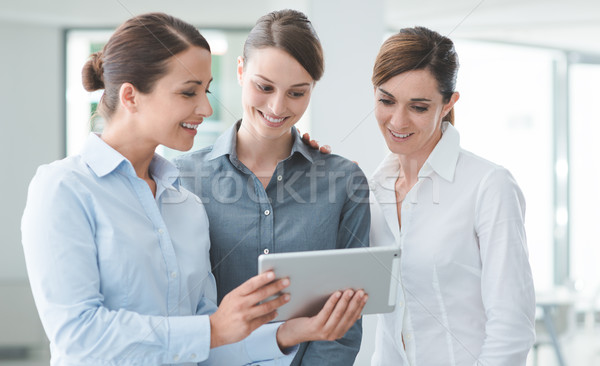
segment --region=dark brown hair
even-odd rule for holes
[[[442,95],[444,104],[448,102],[455,91],[456,81],[459,65],[458,57],[452,41],[436,32],[424,27],[402,28],[398,33],[388,38],[381,47],[373,68],[372,82],[375,87],[379,86],[395,76],[408,71],[427,69],[437,81],[439,91]],[[454,113],[453,108],[444,119],[454,124]]]
[[[131,18],[124,23],[116,30],[102,50],[93,54],[84,66],[82,72],[83,87],[88,91],[105,89],[98,108],[99,114],[106,119],[110,118],[118,106],[119,90],[122,84],[127,82],[133,84],[141,93],[151,93],[156,82],[167,72],[168,61],[171,57],[193,46],[204,48],[210,52],[210,48],[206,40],[195,27],[179,19],[163,13],[148,13]]]
[[[259,18],[256,24],[250,32],[244,44],[243,53],[244,62],[248,62],[250,56],[253,50],[268,47],[273,47],[284,50],[302,65],[302,66],[310,75],[314,81],[318,81],[322,77],[324,70],[323,52],[320,41],[311,23],[304,13],[295,10],[285,9],[287,10],[274,11]]]

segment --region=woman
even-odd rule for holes
[[[282,360],[293,357],[295,344],[308,340],[342,336],[360,314],[362,301],[348,302],[348,294],[333,296],[317,316],[304,321],[263,326],[243,342],[239,342],[260,326],[276,317],[276,308],[288,301],[289,296],[277,296],[261,305],[257,304],[284,289],[290,280],[273,281],[274,273],[256,276],[234,290],[216,307],[216,290],[209,260],[208,218],[199,199],[178,184],[176,167],[153,153],[159,144],[181,150],[191,149],[198,125],[213,112],[206,96],[211,80],[211,57],[209,45],[193,26],[165,14],[153,13],[132,18],[117,29],[102,51],[93,55],[83,69],[83,84],[88,91],[104,89],[99,111],[108,122],[101,136],[91,134],[81,154],[40,167],[31,184],[22,223],[23,243],[30,281],[41,319],[51,344],[51,365],[125,365],[196,364],[210,357],[213,364],[237,365],[254,361]]]
[[[525,239],[524,220],[525,203],[521,191],[507,170],[460,148],[459,135],[454,126],[453,107],[459,98],[455,88],[458,58],[451,40],[423,27],[403,29],[384,42],[376,59],[372,79],[375,97],[375,116],[390,152],[381,164],[370,181],[372,193],[371,245],[399,245],[402,249],[400,288],[395,312],[378,316],[375,351],[371,365],[511,365],[525,365],[527,354],[534,341],[534,291]]]
[[[208,147],[175,160],[181,171],[183,185],[198,195],[205,205],[210,222],[211,254],[219,301],[240,284],[257,273],[257,257],[264,253],[299,251],[368,246],[369,214],[367,181],[359,167],[342,157],[323,154],[304,145],[294,126],[306,111],[315,84],[323,75],[323,56],[320,42],[309,20],[302,13],[292,10],[283,10],[270,13],[260,18],[246,40],[242,56],[238,60],[238,79],[242,89],[243,117]],[[362,326],[358,322],[342,339],[335,342],[314,342],[301,345],[293,364],[313,365],[352,365],[360,346]]]

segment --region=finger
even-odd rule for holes
[[[306,141],[310,142],[310,135],[308,133],[304,133],[302,136],[302,139]]]
[[[290,301],[290,294],[283,294],[273,299],[265,302],[261,304],[258,304],[252,307],[248,313],[249,318],[258,318],[265,315],[273,312],[280,307]]]
[[[339,322],[335,324],[335,328],[332,333],[335,338],[340,338],[344,336],[351,326],[355,323],[358,318],[360,318],[360,314],[366,303],[366,299],[367,297],[363,290],[357,291],[349,302],[347,307],[344,313]]]
[[[331,147],[328,145],[323,145],[320,149],[321,152],[326,154],[330,154],[331,152]]]
[[[255,330],[262,325],[269,322],[273,320],[277,317],[278,313],[276,311],[272,311],[272,312],[256,318],[251,321],[249,325],[251,332]]]
[[[327,332],[336,329],[339,323],[344,316],[347,308],[355,293],[354,291],[349,289],[345,291],[337,303],[334,310],[331,314],[324,326],[324,330]]]
[[[331,295],[323,307],[318,314],[313,317],[317,324],[320,326],[326,323],[329,318],[334,310],[338,302],[342,296],[342,292],[337,291]]]
[[[251,293],[271,282],[275,279],[275,275],[273,271],[267,271],[251,278],[242,284],[234,290],[241,296],[246,296]]]
[[[247,300],[249,304],[256,304],[278,293],[288,286],[290,282],[288,278],[284,278],[264,286],[247,295]]]
[[[314,140],[310,140],[310,146],[314,149],[319,149],[319,145],[318,141]]]

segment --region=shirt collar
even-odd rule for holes
[[[126,158],[100,138],[96,133],[90,133],[81,153],[82,158],[90,168],[99,178],[109,174],[118,169],[123,171],[128,175],[136,176],[136,173],[131,164]],[[158,154],[154,154],[153,158],[150,164],[149,169],[150,173],[154,179],[165,187],[172,186],[179,190],[178,169],[170,162]]]
[[[419,173],[419,177],[426,176],[434,172],[435,172],[447,181],[452,182],[453,180],[460,149],[460,137],[458,131],[453,125],[448,122],[443,122],[442,127],[442,137],[433,150]]]
[[[443,122],[442,127],[442,137],[429,156],[419,173],[419,177],[427,176],[433,172],[435,172],[448,181],[452,183],[460,150],[460,137],[456,128],[448,122]],[[389,153],[376,170],[372,177],[372,183],[385,188],[393,189],[395,181],[399,174],[399,159],[395,154]]]
[[[241,120],[239,120],[218,137],[215,142],[211,151],[207,156],[210,161],[224,155],[229,155],[231,159],[237,160],[237,153],[236,149],[237,141],[237,132],[241,125]],[[311,148],[306,145],[302,140],[296,128],[292,127],[291,129],[293,144],[290,156],[295,154],[297,152],[304,156],[309,161],[313,164],[313,159],[311,153]]]

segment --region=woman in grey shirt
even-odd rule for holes
[[[301,13],[290,9],[268,14],[260,18],[246,40],[243,56],[238,59],[238,79],[242,89],[243,117],[216,140],[213,146],[182,156],[175,161],[181,171],[183,185],[201,197],[209,216],[211,247],[210,253],[220,302],[226,294],[257,273],[257,256],[266,253],[300,251],[368,246],[370,222],[367,179],[357,165],[340,156],[324,154],[305,145],[294,126],[306,110],[315,84],[323,74],[323,57],[320,42],[309,20]],[[302,343],[293,365],[352,365],[359,350],[362,333],[360,320],[338,341]],[[343,296],[363,296],[363,291],[347,291]]]

